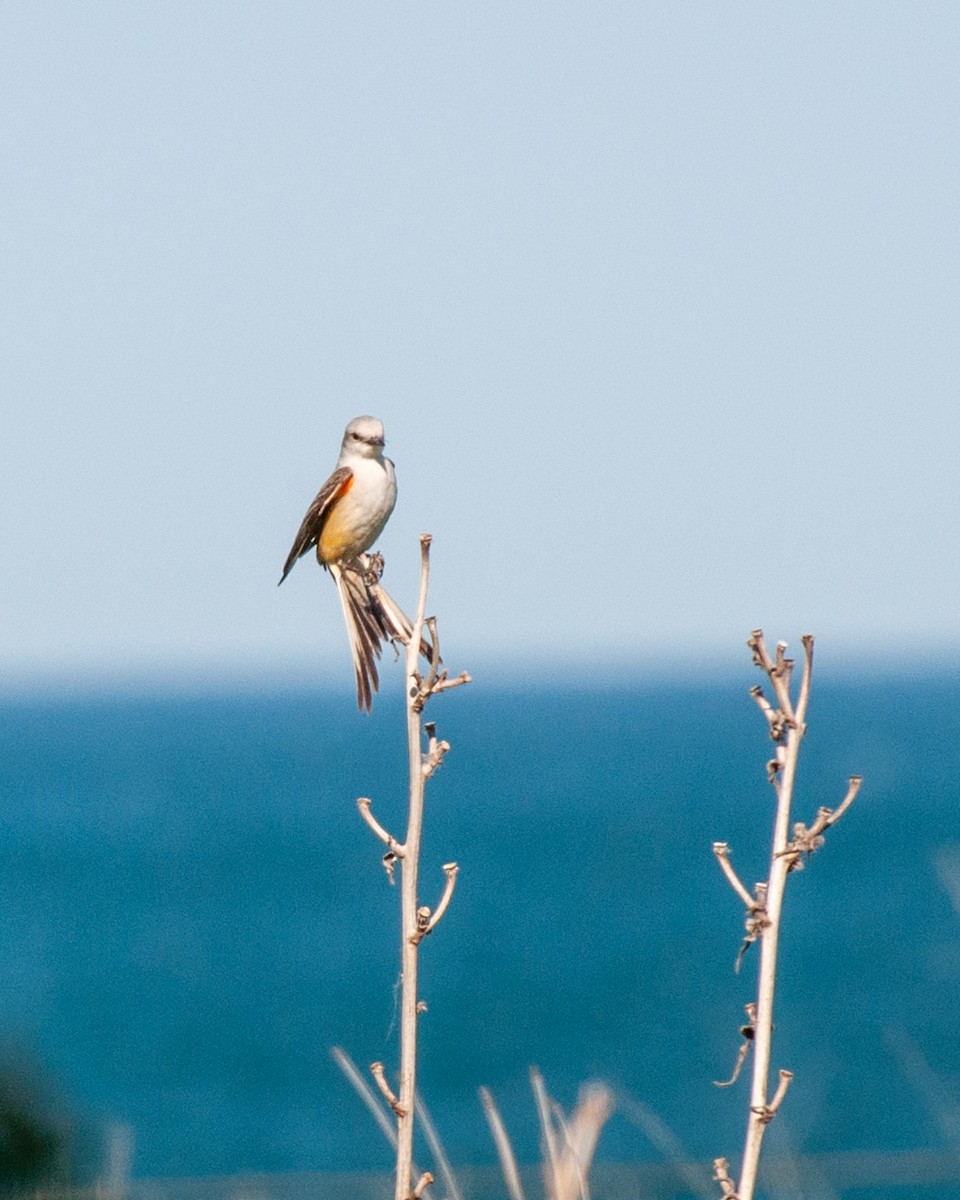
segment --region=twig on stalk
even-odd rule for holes
[[[405,1116],[406,1112],[391,1089],[386,1079],[385,1068],[382,1062],[376,1061],[370,1064],[370,1070],[381,1093],[394,1113],[399,1117]]]

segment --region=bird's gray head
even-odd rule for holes
[[[342,453],[379,458],[385,444],[383,424],[379,419],[371,416],[361,416],[352,420],[345,429],[342,445]]]

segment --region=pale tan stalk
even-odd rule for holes
[[[421,679],[418,671],[420,643],[424,624],[429,580],[429,535],[421,535],[421,575],[418,603],[406,655],[406,708],[409,792],[408,823],[400,865],[401,905],[401,945],[400,1054],[398,1129],[395,1200],[408,1200],[412,1193],[412,1173],[416,1078],[418,986],[418,874],[425,787],[423,764],[421,714]]]
[[[773,1096],[769,1095],[778,951],[782,909],[787,876],[823,843],[823,833],[848,809],[861,785],[860,777],[851,778],[847,794],[838,810],[820,809],[812,826],[797,824],[791,828],[791,814],[801,742],[806,731],[805,719],[810,693],[813,658],[813,637],[803,636],[804,664],[795,706],[790,691],[794,662],[785,657],[786,643],[778,642],[774,658],[768,653],[761,630],[754,630],[748,642],[756,664],[767,674],[777,703],[767,700],[759,686],[750,690],[767,722],[777,751],[766,767],[777,800],[769,874],[752,897],[730,864],[727,843],[714,843],[714,853],[730,885],[747,908],[747,934],[737,960],[737,967],[749,945],[758,940],[761,948],[756,1002],[747,1006],[750,1024],[741,1031],[745,1038],[732,1078],[719,1086],[733,1085],[749,1049],[753,1054],[750,1102],[740,1175],[735,1190],[724,1158],[715,1160],[715,1177],[724,1196],[734,1200],[753,1200],[765,1130],[783,1102],[794,1075],[781,1068]]]

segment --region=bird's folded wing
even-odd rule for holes
[[[331,507],[335,500],[347,490],[353,478],[353,471],[346,467],[340,467],[334,471],[318,493],[305,515],[284,566],[281,578],[279,582],[283,582],[297,560],[316,545]]]

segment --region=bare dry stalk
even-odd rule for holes
[[[400,1061],[397,1095],[390,1090],[382,1064],[371,1066],[378,1088],[396,1117],[396,1163],[395,1200],[418,1200],[432,1180],[428,1173],[420,1176],[414,1184],[413,1147],[416,1101],[417,1018],[426,1009],[418,996],[418,954],[421,941],[436,927],[452,900],[458,869],[456,862],[444,864],[445,886],[435,911],[418,903],[418,879],[426,781],[442,763],[450,744],[437,738],[434,724],[426,723],[427,746],[424,752],[423,708],[432,695],[470,681],[466,671],[451,681],[441,669],[436,619],[426,617],[431,536],[425,533],[421,538],[421,567],[418,603],[407,645],[405,664],[409,794],[406,838],[400,844],[373,815],[369,798],[358,799],[359,815],[387,849],[383,862],[392,883],[395,869],[400,873],[401,927]],[[430,666],[426,679],[419,673],[419,658],[428,653]],[[430,635],[429,643],[423,636],[425,627]]]
[[[417,899],[419,861],[425,787],[422,759],[421,711],[412,701],[420,692],[419,661],[419,645],[423,628],[429,578],[429,538],[421,537],[421,578],[418,604],[406,657],[408,770],[409,786],[407,831],[401,860],[401,970],[399,1099],[401,1111],[397,1114],[398,1148],[396,1167],[395,1200],[408,1200],[411,1195],[416,1078],[418,977]]]
[[[785,656],[786,643],[779,642],[772,658],[760,630],[754,630],[748,642],[755,664],[765,672],[773,689],[775,704],[766,698],[759,686],[750,691],[767,723],[777,752],[767,765],[767,774],[775,792],[777,804],[768,880],[757,884],[752,897],[732,868],[726,843],[714,843],[714,852],[729,883],[746,908],[747,934],[737,960],[737,967],[752,941],[760,941],[760,961],[756,1007],[747,1006],[752,1022],[741,1031],[744,1041],[731,1084],[735,1080],[748,1050],[754,1049],[749,1113],[739,1181],[735,1189],[723,1158],[715,1161],[715,1176],[724,1197],[753,1200],[764,1133],[783,1101],[793,1075],[784,1069],[779,1072],[779,1083],[771,1098],[769,1092],[775,987],[781,914],[787,875],[803,866],[803,858],[822,846],[824,831],[838,820],[856,797],[861,777],[852,777],[844,800],[837,810],[821,808],[812,826],[794,825],[791,839],[790,818],[801,742],[805,733],[813,663],[813,636],[803,635],[804,661],[797,701],[793,701],[790,688],[794,663]]]

